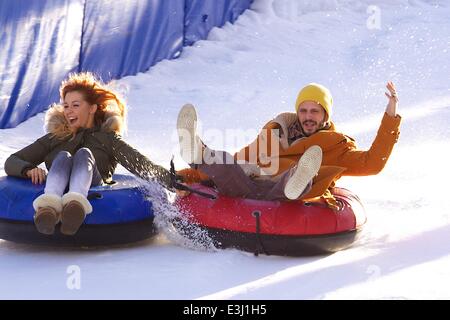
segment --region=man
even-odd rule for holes
[[[229,166],[221,164],[204,164],[205,160],[215,153],[202,144],[196,133],[195,126],[196,116],[194,107],[183,108],[180,112],[178,127],[182,154],[191,154],[195,157],[183,157],[188,163],[196,161],[200,164],[191,164],[191,169],[180,170],[179,174],[189,183],[211,180],[218,186],[219,192],[234,196],[254,197],[255,193],[249,196],[248,189],[255,186],[247,181],[254,181],[262,178],[262,181],[271,181],[272,184],[261,189],[264,194],[255,197],[268,200],[283,199],[279,191],[283,189],[284,199],[298,199],[311,201],[317,199],[324,199],[329,206],[333,207],[337,205],[329,190],[341,176],[358,176],[375,175],[383,169],[398,139],[401,117],[397,115],[398,99],[394,83],[388,82],[386,87],[390,93],[385,93],[389,101],[375,140],[368,151],[358,149],[353,139],[335,130],[335,126],[331,120],[333,100],[330,91],[320,84],[312,83],[304,87],[299,93],[295,105],[296,113],[282,113],[266,124],[257,139],[234,155],[235,164]],[[184,139],[183,132],[187,131],[192,135],[192,139]],[[268,177],[263,175],[269,166],[271,170]],[[275,183],[276,190],[269,189]],[[316,164],[320,159],[320,166]],[[243,172],[248,179],[243,177]]]

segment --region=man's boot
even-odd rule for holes
[[[310,184],[312,180],[317,174],[321,166],[322,160],[322,150],[319,146],[315,145],[307,149],[298,162],[297,167],[295,171],[289,179],[286,184],[284,189],[284,193],[287,198],[293,200],[297,199],[303,194],[305,190]]]
[[[178,115],[177,122],[177,129],[179,138],[180,148],[180,152],[183,159],[189,164],[200,164],[202,161],[202,157],[203,145],[200,139],[197,134],[197,114],[194,106],[190,104],[185,104],[181,109]]]

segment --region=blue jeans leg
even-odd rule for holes
[[[47,176],[46,183],[44,191],[45,194],[53,194],[58,196],[62,196],[68,184],[69,179],[72,168],[72,157],[70,153],[66,151],[60,151],[57,155],[53,161],[50,169]]]
[[[90,187],[100,185],[102,182],[102,178],[96,166],[95,159],[91,151],[87,148],[82,148],[77,151],[73,157],[73,163],[71,175],[70,179],[69,192],[75,192],[87,197],[88,193]]]

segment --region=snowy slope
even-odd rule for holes
[[[442,0],[355,1],[351,0],[255,0],[253,6],[234,23],[212,31],[207,41],[201,41],[184,51],[179,59],[161,62],[146,73],[117,81],[117,88],[126,94],[130,107],[127,141],[154,160],[167,167],[172,154],[176,155],[177,168],[185,166],[178,154],[177,141],[174,130],[177,112],[182,104],[190,102],[198,106],[202,136],[208,145],[233,151],[250,141],[266,121],[281,111],[292,111],[297,91],[308,82],[320,82],[330,88],[334,98],[334,120],[338,128],[357,140],[361,148],[368,148],[374,137],[387,101],[383,93],[386,80],[395,81],[400,97],[400,113],[403,118],[401,137],[384,171],[378,176],[341,179],[339,184],[356,192],[366,205],[369,221],[362,240],[352,248],[329,256],[309,258],[290,258],[271,256],[255,257],[251,254],[232,250],[214,252],[191,249],[164,235],[136,245],[115,248],[67,250],[20,245],[0,240],[0,298],[51,298],[64,299],[99,298],[192,299],[338,299],[359,298],[382,299],[450,299],[450,205],[446,204],[450,142],[450,21],[450,2]],[[43,113],[13,129],[0,130],[0,174],[4,174],[3,164],[9,154],[42,136]],[[81,273],[81,289],[70,290],[66,285],[71,273],[70,266],[76,266]]]

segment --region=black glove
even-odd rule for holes
[[[177,174],[176,173],[174,165],[173,156],[172,157],[170,164],[170,171],[171,179],[170,188],[173,189],[181,190],[186,191],[197,194],[210,199],[214,199],[218,198],[214,195],[207,193],[202,192],[191,188],[188,186],[184,184],[181,183],[185,181],[184,180],[183,177]]]

